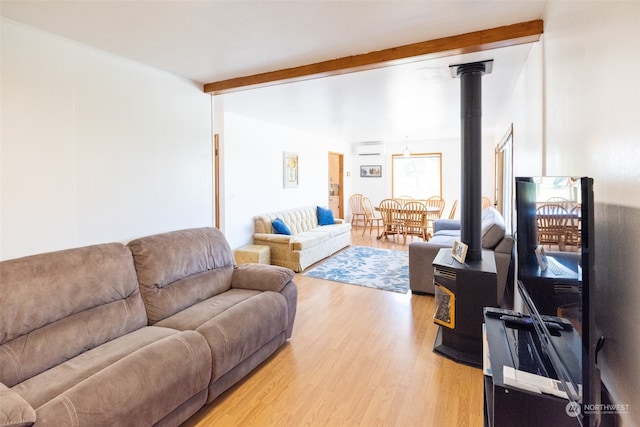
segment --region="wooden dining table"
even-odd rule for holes
[[[440,208],[433,206],[426,206],[426,212],[429,214],[435,214],[439,212]],[[412,210],[401,206],[400,211],[403,212],[415,212],[415,210]],[[374,209],[377,211],[381,211],[381,208],[377,205]]]
[[[439,214],[441,208],[434,206],[430,206],[426,205],[424,210],[419,210],[411,209],[405,206],[400,206],[397,208],[392,208],[392,210],[396,211],[400,219],[407,218],[416,214],[424,214],[428,220],[430,216],[434,216]],[[394,235],[399,234],[398,230],[389,230],[387,226],[383,226],[383,231],[377,236],[377,240],[389,235]],[[382,213],[383,219],[385,216],[385,210],[390,210],[376,206],[374,209]],[[433,219],[438,219],[434,217]]]

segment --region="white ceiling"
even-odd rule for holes
[[[159,1],[155,0],[121,1],[70,0],[2,1],[0,11],[4,17],[180,76],[200,84],[303,65],[418,42],[542,18],[547,1],[417,0],[232,1],[192,0]],[[504,131],[495,127],[532,46],[524,45],[473,54],[418,62],[385,68],[237,92],[216,97],[216,107],[231,112],[350,141],[424,139],[459,136],[459,80],[451,77],[448,65],[494,59],[493,72],[483,77],[483,125],[485,130]]]

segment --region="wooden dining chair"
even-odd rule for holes
[[[582,242],[581,238],[582,234],[581,213],[581,205],[579,204],[573,203],[573,207],[568,211],[567,230],[567,237],[566,245],[570,247],[575,250],[579,250],[581,248]]]
[[[491,199],[485,196],[482,196],[482,210],[486,209],[487,207],[491,207],[492,205]]]
[[[405,244],[407,236],[420,236],[424,241],[428,241],[428,228],[427,207],[425,203],[413,201],[411,201],[404,204],[403,208],[404,214],[404,224],[403,228]]]
[[[388,239],[388,236],[394,236],[403,235],[404,220],[402,210],[402,205],[398,200],[392,199],[383,199],[379,205],[379,210],[381,214],[383,225],[383,231],[378,237],[378,239],[384,237]]]
[[[454,219],[455,217],[456,210],[458,205],[458,199],[456,199],[453,204],[450,211],[448,218],[449,219]]]
[[[571,212],[571,210],[575,208],[576,204],[577,203],[563,197],[553,197],[548,199],[543,203],[546,204],[552,204],[559,205],[563,207],[568,211],[566,212]]]
[[[434,221],[441,218],[444,210],[445,204],[445,200],[440,196],[430,196],[426,201],[426,205],[431,207],[435,207],[439,208],[438,211],[434,212],[429,211],[427,217],[428,222],[429,226],[429,234],[432,235],[433,233],[433,225]]]
[[[377,235],[380,235],[380,226],[383,219],[381,215],[376,212],[370,200],[366,195],[362,199],[362,205],[365,216],[365,223],[363,229],[362,236],[365,233],[367,225],[369,226],[369,234],[371,234],[374,223],[376,224],[377,231]]]
[[[433,219],[438,219],[442,217],[442,214],[444,210],[445,204],[445,200],[440,196],[431,196],[426,200],[426,204],[427,206],[438,207],[439,211],[431,215],[435,218]]]
[[[538,244],[550,246],[557,245],[559,250],[564,251],[567,239],[569,214],[563,206],[556,204],[544,204],[537,208],[536,213],[538,232]]]
[[[349,200],[351,209],[352,217],[351,223],[356,229],[358,221],[362,222],[363,226],[365,226],[365,214],[363,209],[362,200],[364,196],[362,194],[356,193],[357,194],[352,194]]]

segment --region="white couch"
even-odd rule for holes
[[[351,244],[351,224],[346,222],[342,219],[335,219],[335,224],[325,225],[319,225],[316,205],[263,214],[254,217],[255,232],[254,237],[254,244],[270,246],[271,264],[286,267],[298,272]],[[291,231],[291,235],[277,234],[274,229],[272,223],[277,218],[281,218]]]

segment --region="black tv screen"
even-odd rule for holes
[[[601,418],[595,409],[599,408],[601,388],[599,370],[596,363],[596,347],[598,343],[595,335],[594,282],[594,215],[593,178],[561,176],[516,177],[516,248],[518,284],[524,300],[528,298],[540,314],[558,316],[570,320],[579,334],[582,347],[581,354],[576,354],[574,359],[580,360],[580,378],[566,378],[579,393],[576,399],[580,409],[576,416],[581,426],[597,426]],[[562,365],[569,365],[568,357],[558,353],[549,358]],[[558,366],[556,370],[571,372],[566,366]]]

